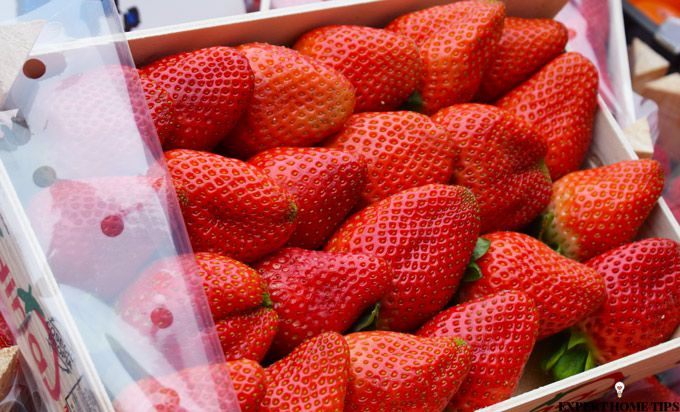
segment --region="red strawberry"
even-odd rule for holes
[[[534,126],[538,132],[547,139],[548,150],[546,164],[554,181],[566,174],[579,169],[590,146],[592,135],[592,128],[597,106],[598,74],[594,65],[580,54],[570,52],[557,57],[526,81],[498,101],[496,105],[522,118]]]
[[[414,41],[404,36],[384,30],[367,27],[343,25],[345,26],[326,26],[311,31],[302,36],[293,47],[304,55],[310,56],[343,74],[356,87],[356,112],[367,111],[387,111],[396,109],[416,88],[420,83],[423,69],[418,50]]]
[[[472,353],[470,346],[460,339],[446,337],[426,338],[386,331],[356,332],[345,337],[350,349],[351,367],[345,407],[345,412],[369,412],[442,411],[451,398],[457,391],[471,367]]]
[[[157,248],[169,245],[158,241],[167,237],[167,220],[166,209],[157,188],[158,181],[141,177],[111,177],[82,180],[60,180],[43,182],[49,186],[41,190],[32,198],[27,211],[37,238],[59,283],[72,285],[106,299],[114,297],[140,274]]]
[[[483,236],[491,243],[488,252],[475,262],[479,268],[482,277],[475,281],[464,284],[461,290],[461,296],[464,301],[478,298],[505,290],[521,290],[534,300],[540,316],[540,325],[539,338],[546,337],[573,325],[595,310],[604,299],[604,284],[602,278],[593,270],[584,265],[566,258],[560,255],[541,242],[524,234],[509,232],[497,232]]]
[[[514,291],[504,291],[458,305],[440,313],[423,326],[418,332],[418,336],[430,337],[439,336],[458,337],[467,341],[473,348],[472,368],[458,391],[449,404],[448,409],[463,412],[476,410],[502,401],[512,396],[536,341],[539,327],[539,315],[533,301],[522,292]]]
[[[568,33],[563,24],[551,19],[527,19],[511,17],[506,17],[501,38],[485,73],[476,98],[478,101],[491,102],[499,98],[524,81],[564,51],[568,38]]]
[[[266,379],[264,370],[258,363],[251,360],[244,359],[242,360],[227,362],[229,372],[233,387],[238,399],[241,412],[255,412],[259,411],[259,407],[263,400],[266,393]]]
[[[175,104],[172,100],[169,93],[161,86],[157,83],[145,76],[140,76],[140,80],[142,85],[145,98],[150,115],[157,132],[161,145],[165,145],[173,136],[175,125]]]
[[[267,391],[264,401],[261,405],[260,412],[299,411],[310,411],[329,412],[342,411],[344,402],[349,371],[349,353],[347,344],[342,336],[336,333],[328,332],[306,341],[299,346],[288,356],[266,368]]]
[[[219,339],[226,359],[233,360],[245,358],[261,361],[267,352],[278,329],[278,316],[271,308],[271,302],[264,283],[257,271],[233,259],[212,253],[197,253],[195,257],[200,269],[198,272],[202,280]]]
[[[676,242],[666,239],[652,238],[625,245],[589,260],[586,265],[592,268],[604,278],[606,289],[606,299],[599,309],[578,325],[585,333],[594,350],[595,359],[602,364],[648,348],[668,340],[680,323],[680,247]]]
[[[250,261],[258,259],[283,246],[294,231],[297,212],[297,207],[291,195],[257,168],[239,160],[227,158],[210,153],[179,149],[166,152],[167,165],[176,189],[191,242],[194,250],[219,253],[241,261]]]
[[[392,276],[388,265],[381,259],[361,254],[338,254],[305,250],[294,248],[285,248],[270,256],[255,266],[268,285],[274,308],[280,317],[279,332],[272,346],[273,357],[280,357],[287,354],[304,340],[326,331],[343,332],[348,329],[361,314],[381,299],[388,287]]]
[[[421,56],[425,69],[421,86],[418,90],[422,99],[422,110],[429,114],[453,104],[470,101],[476,94],[487,66],[501,36],[505,11],[503,2],[482,0],[470,0],[423,10],[402,16],[388,25],[387,29],[406,35],[414,39],[420,48]]]
[[[585,260],[633,240],[639,229],[655,205],[664,187],[664,177],[660,164],[653,160],[633,160],[571,173],[554,183],[551,202],[547,211],[543,236],[547,242],[559,246],[559,250],[566,256],[581,261]]]
[[[455,293],[475,246],[479,229],[479,213],[475,198],[469,190],[459,186],[428,185],[401,192],[367,207],[347,220],[338,230],[326,245],[325,250],[333,252],[364,253],[385,259],[391,266],[393,275],[391,287],[381,302],[381,309],[377,323],[378,328],[405,331],[414,329],[442,309]]]
[[[451,176],[453,167],[453,146],[446,131],[427,117],[421,114],[404,111],[403,112],[363,113],[351,116],[340,133],[328,140],[325,144],[330,147],[352,153],[365,160],[368,166],[368,181],[363,194],[363,203],[371,203],[406,189],[432,183],[447,183]]]
[[[256,364],[245,364],[241,361],[200,366],[182,370],[174,374],[159,378],[146,378],[130,385],[118,394],[114,401],[114,409],[118,412],[133,412],[146,411],[169,412],[199,411],[211,412],[236,410],[241,405],[249,406],[254,404],[258,393],[262,388],[256,390],[248,389],[244,391],[232,390],[232,386],[242,388],[246,384],[245,380],[252,380],[261,381],[257,372],[246,371],[246,367],[255,371]],[[246,409],[242,407],[243,412],[256,409]],[[252,398],[245,400],[246,395]]]
[[[245,56],[234,48],[218,46],[166,57],[140,69],[140,73],[163,87],[169,94],[175,105],[175,127],[172,134],[165,139],[164,149],[182,148],[200,150],[211,150],[220,142],[235,125],[248,105],[253,92],[253,73]]]
[[[9,326],[2,315],[0,315],[0,349],[15,345],[15,340]]]
[[[545,142],[527,123],[515,116],[495,107],[477,104],[461,104],[442,109],[432,119],[443,126],[449,133],[459,155],[454,167],[452,183],[470,188],[478,201],[480,209],[482,233],[500,230],[515,230],[524,227],[543,211],[550,201],[552,185],[543,162],[546,152]]]
[[[355,102],[354,89],[351,83],[340,73],[288,48],[261,43],[253,43],[240,46],[239,50],[248,58],[255,75],[255,87],[252,101],[244,117],[230,137],[223,142],[222,148],[225,152],[244,159],[266,149],[284,146],[309,146],[319,142],[329,135],[337,131],[353,111]]]
[[[310,249],[316,249],[322,245],[356,204],[365,186],[367,170],[363,160],[348,153],[323,148],[275,148],[263,152],[250,159],[249,163],[259,168],[293,196],[298,209],[297,225],[287,245]]]
[[[215,326],[221,346],[227,360],[250,359],[258,361],[262,361],[267,353],[278,329],[279,318],[274,310],[270,308],[260,308],[260,309],[232,316],[215,322]]]

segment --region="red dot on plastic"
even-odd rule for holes
[[[101,230],[103,234],[109,237],[115,237],[119,235],[123,232],[124,228],[124,223],[122,217],[118,215],[110,215],[101,220]]]
[[[165,329],[172,325],[174,318],[171,312],[167,309],[163,307],[157,307],[151,312],[150,317],[152,324],[161,329]]]

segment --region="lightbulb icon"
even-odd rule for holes
[[[616,382],[615,387],[615,389],[617,393],[618,398],[621,398],[625,387],[624,383],[619,381],[620,382]]]

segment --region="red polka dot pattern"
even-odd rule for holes
[[[232,316],[215,322],[215,326],[220,343],[226,360],[250,359],[260,362],[264,359],[278,330],[278,317],[276,313],[273,309],[265,308],[260,309]]]
[[[243,360],[227,362],[233,387],[238,399],[241,412],[257,412],[262,401],[266,393],[266,380],[264,370],[259,364],[251,360]]]

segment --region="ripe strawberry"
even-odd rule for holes
[[[543,236],[548,243],[556,245],[565,256],[581,261],[585,260],[633,240],[639,229],[655,205],[664,187],[664,176],[659,163],[653,160],[634,160],[621,162],[606,166],[571,173],[554,183],[551,201],[547,211]]]
[[[271,307],[272,305],[264,283],[257,271],[233,259],[212,253],[199,253],[194,256],[199,266],[198,274],[202,280],[219,339],[226,359],[235,360],[244,358],[262,361],[270,346],[278,329],[278,316]]]
[[[491,102],[499,98],[524,81],[564,51],[568,38],[567,28],[561,23],[551,19],[527,19],[511,17],[506,17],[501,38],[485,73],[476,97],[477,101]]]
[[[470,346],[460,339],[447,337],[425,338],[400,333],[381,331],[355,333],[345,336],[349,347],[351,362],[345,409],[346,412],[367,412],[442,411],[451,398],[457,391],[471,367],[472,353]]]
[[[243,388],[250,381],[261,381],[258,375],[261,371],[251,372],[247,369],[256,370],[257,364],[247,364],[241,361],[199,366],[182,370],[171,375],[159,378],[150,377],[131,384],[118,394],[114,401],[114,409],[119,412],[145,411],[172,412],[194,411],[198,410],[207,412],[228,411],[236,410],[241,405],[241,411],[254,411],[258,409],[246,409],[254,404],[259,391],[264,388],[236,391],[236,387]],[[254,382],[249,385],[262,385]],[[230,383],[234,383],[234,392]]]
[[[448,134],[444,129],[422,114],[405,111],[401,112],[371,113],[356,114],[350,117],[341,132],[326,142],[326,146],[351,153],[365,160],[368,166],[368,181],[362,196],[362,202],[366,204],[374,202],[406,189],[432,183],[447,183],[452,175],[454,158],[453,147]]]
[[[347,220],[332,237],[325,247],[326,252],[363,253],[382,258],[390,264],[392,269],[392,283],[381,303],[381,308],[377,323],[377,328],[405,331],[414,329],[442,309],[455,293],[475,246],[479,229],[479,213],[475,198],[469,190],[459,186],[427,185],[404,191],[368,206]]]
[[[199,252],[215,252],[245,262],[256,260],[277,249],[285,243],[294,231],[297,212],[297,207],[291,195],[258,169],[239,160],[227,158],[214,154],[189,150],[178,149],[166,152],[167,165],[174,183],[193,249]]]
[[[421,85],[418,90],[422,99],[422,111],[431,114],[442,108],[458,103],[470,101],[476,94],[487,66],[501,36],[505,11],[503,2],[482,0],[469,0],[422,10],[400,17],[388,25],[387,29],[411,37],[420,47],[421,58],[425,68]]]
[[[280,318],[279,331],[272,346],[271,354],[276,358],[286,355],[304,340],[327,331],[344,332],[357,320],[362,313],[380,300],[387,289],[392,277],[389,267],[382,259],[362,254],[339,254],[306,250],[295,248],[284,248],[254,266],[268,284],[273,306]]]
[[[502,401],[512,396],[536,341],[539,327],[539,316],[533,300],[520,291],[504,291],[455,306],[437,315],[423,326],[418,332],[417,336],[430,337],[440,336],[457,337],[465,340],[472,346],[473,354],[472,365],[469,373],[449,404],[447,409],[464,412],[476,410]]]
[[[264,370],[258,363],[251,360],[243,359],[244,360],[233,361],[225,363],[229,367],[229,372],[234,391],[237,395],[241,412],[255,412],[259,411],[259,406],[262,402],[266,393],[266,379]]]
[[[146,76],[141,75],[140,79],[148,109],[153,123],[155,127],[160,143],[164,146],[172,137],[174,133],[176,112],[175,114],[175,104],[170,95],[163,87]]]
[[[59,180],[44,183],[51,185],[38,192],[31,200],[27,211],[37,238],[59,283],[72,285],[106,299],[113,298],[133,281],[145,267],[159,245],[159,240],[167,237],[167,217],[164,205],[160,200],[155,180],[142,177],[110,177],[82,180]]]
[[[590,146],[592,135],[592,128],[597,106],[598,74],[594,65],[587,59],[578,53],[570,52],[557,57],[526,81],[496,102],[497,106],[519,116],[534,126],[538,132],[547,139],[548,150],[546,164],[554,181],[566,174],[579,169]]]
[[[592,268],[604,278],[606,289],[606,299],[599,309],[581,322],[578,327],[587,335],[588,341],[594,350],[595,359],[602,363],[609,362],[661,343],[669,339],[680,323],[680,246],[675,242],[667,239],[651,238],[622,246],[589,260],[586,265]]]
[[[263,152],[250,159],[248,163],[259,168],[293,196],[298,209],[297,226],[286,245],[310,249],[316,249],[320,247],[357,203],[365,186],[367,171],[366,165],[363,160],[348,153],[324,148],[275,148]]]
[[[541,242],[524,234],[509,232],[497,232],[483,236],[491,243],[488,252],[475,262],[480,267],[481,279],[464,284],[461,290],[461,298],[466,301],[478,298],[505,290],[521,290],[534,300],[540,316],[539,339],[553,334],[573,325],[595,310],[604,299],[604,284],[602,278],[593,270],[584,265],[566,258],[560,255]]]
[[[175,127],[172,134],[165,139],[164,149],[184,148],[198,150],[211,150],[220,142],[235,125],[248,105],[252,95],[254,86],[253,73],[246,58],[241,52],[229,47],[218,46],[170,56],[161,59],[140,69],[141,75],[157,83],[167,91],[175,105]]]
[[[298,411],[333,412],[343,410],[345,396],[349,371],[349,352],[347,344],[342,336],[335,332],[324,333],[306,341],[299,346],[288,356],[265,369],[267,384],[267,392],[261,407],[260,412]]]
[[[238,47],[239,51],[246,55],[255,74],[255,85],[253,97],[250,106],[236,129],[221,145],[223,151],[240,158],[246,158],[266,149],[284,146],[309,146],[319,142],[329,135],[337,131],[353,111],[355,102],[354,89],[351,83],[340,73],[288,48],[261,43],[252,43]]]
[[[479,203],[481,219],[481,233],[501,230],[517,230],[528,224],[545,209],[550,200],[552,185],[543,162],[546,152],[545,142],[529,125],[519,118],[496,107],[478,104],[461,104],[442,109],[433,116],[433,120],[443,126],[448,132],[458,152],[458,159],[454,167],[452,183],[470,188]]]
[[[371,111],[389,111],[395,109],[408,98],[420,83],[423,69],[418,50],[414,41],[404,36],[384,30],[367,27],[343,25],[345,26],[326,26],[308,32],[297,41],[294,48],[301,53],[311,57],[343,74],[356,87],[356,112]]]

